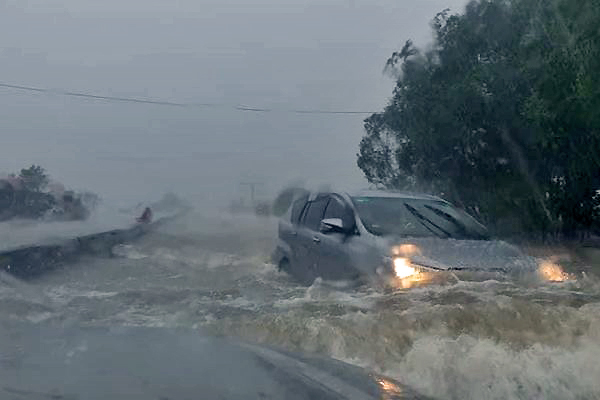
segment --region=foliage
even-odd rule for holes
[[[90,215],[90,211],[96,207],[100,201],[99,196],[91,192],[77,193],[70,191],[64,191],[64,187],[56,182],[49,186],[50,180],[44,168],[36,164],[26,169],[22,169],[18,177],[13,174],[4,179],[0,179],[0,221],[15,218],[67,220],[84,220]]]
[[[591,226],[595,190],[600,188],[600,77],[596,72],[600,66],[600,42],[597,28],[600,24],[599,0],[583,0],[576,2],[565,0],[482,0],[469,3],[463,13],[452,15],[445,9],[432,20],[435,44],[427,52],[417,48],[409,41],[387,61],[385,71],[397,80],[393,95],[386,109],[365,119],[365,135],[360,144],[358,164],[370,182],[387,188],[421,190],[437,193],[462,206],[502,234],[521,230],[544,232],[560,230],[568,235]]]
[[[25,188],[30,191],[36,192],[40,192],[45,189],[49,182],[49,178],[46,173],[45,169],[37,165],[33,165],[26,169],[22,169],[19,176],[21,179]]]

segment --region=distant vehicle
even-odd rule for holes
[[[273,262],[302,283],[310,284],[318,277],[327,280],[370,280],[387,285],[407,287],[417,282],[429,281],[444,272],[455,271],[476,271],[510,273],[531,272],[540,268],[536,261],[526,256],[517,248],[505,242],[491,239],[486,228],[473,217],[444,200],[431,195],[378,191],[367,191],[354,194],[340,193],[314,193],[299,190],[279,223],[277,245],[273,255]]]
[[[258,199],[256,195],[256,190],[257,186],[262,186],[263,184],[259,182],[248,182],[244,183],[241,183],[240,186],[250,186],[250,194],[249,198],[244,196],[241,197],[237,200],[232,201],[229,206],[229,212],[235,215],[252,215],[260,217],[269,217],[272,212],[272,206],[270,202],[265,199]]]

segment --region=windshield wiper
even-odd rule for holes
[[[424,205],[424,207],[432,211],[437,215],[443,218],[457,227],[461,235],[468,237],[467,230],[465,226],[459,221],[453,217],[449,214],[437,208],[433,207],[429,205]]]
[[[424,205],[424,206],[438,215],[452,223],[457,227],[459,232],[464,238],[473,239],[487,239],[486,235],[477,232],[472,230],[468,229],[466,225],[459,220],[448,213],[442,210],[432,206],[428,205]]]
[[[418,211],[413,207],[405,203],[404,206],[416,217],[422,225],[432,233],[438,237],[443,238],[440,234],[436,232],[426,224],[429,223],[440,231],[449,238],[451,234],[424,216]]]

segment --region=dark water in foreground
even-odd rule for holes
[[[217,334],[328,355],[351,363],[376,369],[433,396],[456,399],[600,399],[600,283],[593,278],[556,284],[522,284],[498,280],[477,282],[461,281],[385,293],[369,288],[351,289],[343,285],[318,282],[308,288],[297,285],[267,262],[274,235],[273,221],[251,219],[206,219],[198,216],[154,234],[134,245],[116,249],[119,257],[111,259],[90,259],[25,284],[3,275],[0,279],[0,315],[37,322],[49,320],[98,325],[184,326]]]

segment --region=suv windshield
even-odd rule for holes
[[[479,240],[488,238],[487,231],[484,226],[480,224],[471,216],[442,201],[419,199],[373,197],[353,197],[352,200],[365,227],[371,233],[379,236],[392,235],[414,237],[433,237],[463,239],[475,239]]]

